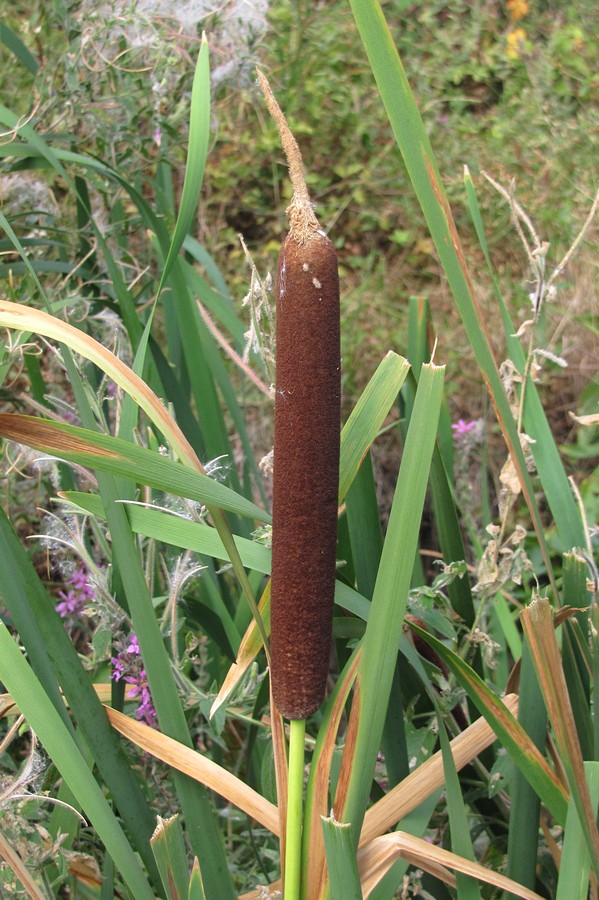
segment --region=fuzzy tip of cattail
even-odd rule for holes
[[[278,129],[283,149],[287,159],[290,178],[293,189],[293,197],[286,210],[290,223],[289,237],[302,245],[309,242],[320,235],[320,226],[311,201],[305,180],[303,163],[298,144],[289,127],[285,117],[271,89],[268,81],[260,69],[256,69],[259,86],[264,96],[267,107]]]
[[[277,286],[275,424],[273,490],[273,530],[271,600],[271,678],[274,701],[280,713],[289,719],[303,719],[318,709],[324,697],[329,665],[334,601],[340,429],[340,344],[338,267],[334,246],[319,226],[306,187],[300,150],[262,72],[258,72],[258,81],[280,134],[283,148],[287,156],[294,193],[288,210],[290,229],[279,255]]]

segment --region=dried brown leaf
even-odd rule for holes
[[[449,884],[455,884],[453,876],[445,870],[451,869],[492,885],[526,900],[541,900],[541,896],[502,875],[415,836],[402,832],[396,832],[375,839],[358,852],[358,862],[364,898],[368,898],[370,894],[398,858],[403,858],[422,869],[433,874]]]
[[[441,751],[438,751],[375,804],[366,812],[359,845],[364,845],[392,827],[433,793],[443,786],[445,778]],[[484,718],[480,718],[457,737],[452,740],[450,746],[454,759],[455,766],[458,771],[496,740],[496,736]],[[518,697],[512,694],[504,697],[503,702],[514,715],[517,711]]]
[[[223,797],[270,830],[275,835],[279,835],[279,819],[277,807],[236,777],[223,768],[201,754],[156,730],[109,707],[105,707],[109,720],[114,728],[142,749],[171,766],[203,784]]]

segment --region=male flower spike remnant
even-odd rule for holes
[[[274,700],[279,712],[288,719],[303,719],[316,711],[324,699],[330,651],[335,579],[340,427],[340,357],[339,286],[336,251],[316,219],[304,180],[301,154],[264,76],[259,71],[258,79],[270,112],[276,122],[288,161],[294,194],[287,210],[291,227],[279,254],[277,286],[276,359],[271,608],[271,675]]]

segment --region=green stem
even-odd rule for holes
[[[284,892],[284,900],[299,900],[300,896],[301,851],[302,841],[302,807],[304,760],[305,719],[290,720],[288,792],[285,863]]]

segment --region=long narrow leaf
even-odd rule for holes
[[[57,680],[78,724],[79,730],[90,749],[101,776],[114,798],[118,798],[122,818],[135,846],[151,872],[155,873],[147,844],[154,825],[153,815],[143,795],[142,789],[129,765],[122,748],[103,719],[102,709],[88,675],[33,565],[4,513],[0,509],[0,558],[6,562],[0,566],[0,593],[29,656],[30,662],[48,697],[70,728],[63,699],[58,692]]]
[[[234,775],[205,756],[195,751],[190,747],[163,734],[113,709],[107,707],[106,712],[114,728],[145,751],[221,795],[270,830],[275,835],[279,833],[279,820],[276,807]]]
[[[330,900],[362,900],[362,893],[353,838],[351,832],[351,825],[340,823],[331,816],[322,819],[323,836],[326,853],[330,887]]]
[[[188,520],[158,507],[152,508],[126,503],[124,505],[132,530],[136,533],[185,549],[189,549],[201,554],[211,556],[224,561],[230,561],[221,539],[213,527]],[[271,564],[271,554],[269,549],[261,544],[238,536],[233,536],[244,567],[265,574],[270,574]],[[88,512],[101,519],[106,517],[101,498],[97,495],[73,491],[60,495],[73,504],[73,509]]]
[[[567,808],[567,792],[520,724],[507,709],[501,699],[495,695],[458,654],[451,650],[428,632],[411,622],[409,626],[433,648],[454,674],[480,712],[485,717],[516,764],[555,817],[558,822],[564,824]]]
[[[3,833],[0,831],[0,856],[12,871],[25,889],[30,899],[31,900],[47,900],[46,894],[44,894],[17,852],[13,848]]]
[[[159,816],[157,825],[150,842],[168,900],[187,900],[189,878],[183,830],[179,816],[175,815],[166,820]]]
[[[113,476],[100,474],[98,478],[111,538],[113,564],[122,584],[123,596],[128,605],[135,633],[137,637],[160,727],[165,733],[184,744],[191,746],[191,739],[183,706],[171,668],[171,662],[165,646],[159,623],[155,615],[151,597],[124,507],[118,502],[119,496]],[[194,853],[200,860],[207,889],[216,893],[225,900],[233,897],[233,887],[220,834],[208,795],[201,785],[191,782],[176,770],[173,778],[187,827],[187,831]]]
[[[541,896],[501,875],[478,864],[417,837],[398,831],[391,835],[381,836],[359,852],[358,861],[363,888],[367,895],[399,856],[408,860],[414,865],[427,871],[449,884],[455,885],[455,879],[448,873],[447,869],[453,869],[470,877],[509,891],[525,900],[542,900]]]
[[[337,820],[351,822],[358,839],[369,793],[385,718],[388,699],[396,663],[416,547],[443,391],[443,369],[432,365],[423,365],[397,484],[367,627],[362,646],[362,660],[354,697],[345,751],[334,810]]]
[[[355,406],[342,432],[341,439],[340,466],[339,502],[343,501],[359,468],[367,448],[371,445],[396,398],[409,370],[409,362],[390,351],[381,362]]]
[[[340,676],[330,697],[326,700],[322,713],[322,720],[314,748],[306,792],[302,860],[302,880],[303,890],[306,897],[319,897],[325,878],[325,850],[320,820],[327,814],[329,805],[329,786],[331,765],[340,721],[355,679],[361,653],[359,647],[354,652]]]
[[[129,368],[99,343],[72,326],[40,311],[18,304],[0,301],[0,324],[19,330],[30,330],[63,342],[70,348],[80,353],[97,365],[138,402],[141,407],[167,438],[181,461],[200,472],[204,471],[193,449],[177,425],[148,386]],[[209,507],[210,513],[231,560],[232,565],[259,629],[265,648],[269,647],[268,640],[260,619],[253,593],[235,546],[230,527],[221,510]]]
[[[588,894],[591,857],[587,842],[580,823],[580,819],[574,798],[572,798],[568,808],[562,852],[562,863],[560,867],[556,896],[556,900],[574,900],[574,898],[585,898]],[[588,784],[592,808],[596,811],[599,803],[599,763],[594,761],[584,763],[585,773]]]
[[[154,900],[154,895],[136,857],[102,791],[93,777],[71,735],[46,695],[42,686],[33,673],[4,624],[0,622],[0,678],[6,685],[26,717],[28,723],[40,740],[79,802],[133,894],[138,900]]]
[[[204,474],[130,442],[81,428],[35,417],[6,414],[0,414],[0,435],[9,439],[72,462],[114,475],[210,506],[221,508],[262,521],[270,521],[268,513],[222,484]]]
[[[582,831],[586,840],[595,874],[599,876],[599,833],[596,823],[596,810],[592,806],[584,773],[583,760],[574,717],[570,702],[553,623],[552,612],[548,600],[536,597],[523,611],[521,616],[527,639],[529,643],[543,697],[552,725],[562,764],[566,773],[570,789],[580,820]]]
[[[95,364],[136,400],[139,405],[169,442],[181,460],[195,469],[203,470],[196,455],[183,434],[158,398],[134,372],[101,344],[77,328],[46,313],[23,305],[0,300],[0,325],[20,331],[26,330],[60,341]]]
[[[205,34],[203,34],[192,87],[188,150],[185,174],[177,222],[162,273],[158,291],[159,296],[170,274],[172,267],[187,234],[197,208],[207,158],[210,123],[210,77],[208,43]]]
[[[436,704],[437,719],[445,779],[448,812],[451,836],[452,851],[464,858],[475,862],[465,804],[463,800],[456,768],[451,751],[450,744],[438,704]],[[458,872],[457,877],[458,895],[461,900],[480,900],[480,891],[475,881]]]
[[[4,23],[0,23],[0,40],[14,55],[17,60],[28,70],[31,75],[35,75],[39,68],[39,63],[31,53],[15,32]]]
[[[444,772],[442,752],[438,751],[413,771],[410,775],[367,810],[360,838],[360,845],[365,844],[395,825],[416,808],[427,798],[440,789],[444,783]],[[460,770],[498,738],[485,718],[480,718],[449,743],[456,770]],[[517,695],[509,695],[504,698],[505,707],[512,713],[517,712],[518,700]]]
[[[539,832],[540,798],[521,770],[516,767],[513,778],[511,796],[512,803],[508,839],[508,848],[507,875],[520,883],[532,888],[536,880],[537,853]],[[535,671],[533,666],[528,643],[524,641],[522,650],[520,680],[520,701],[517,720],[541,753],[546,743],[547,716]]]
[[[544,530],[513,415],[502,384],[486,330],[484,313],[479,308],[456,227],[448,203],[430,143],[404,70],[378,0],[350,0],[350,5],[392,128],[463,322],[492,402],[530,513],[549,576],[553,583],[551,564],[544,536]]]

